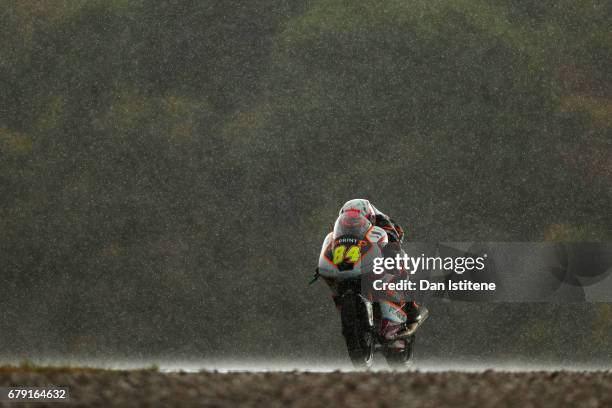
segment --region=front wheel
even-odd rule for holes
[[[372,366],[375,345],[374,336],[368,322],[368,315],[366,307],[361,299],[357,296],[351,296],[346,298],[342,304],[341,311],[342,331],[346,343],[349,356],[355,368],[364,369]]]

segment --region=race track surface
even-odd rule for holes
[[[457,372],[332,372],[328,373],[302,372],[219,373],[213,372],[187,373],[164,373],[153,370],[115,371],[80,369],[0,368],[0,386],[41,386],[50,385],[70,387],[71,402],[31,403],[26,406],[39,407],[46,406],[58,408],[65,406],[110,407],[200,406],[219,407],[396,407],[559,407],[563,406],[600,407],[612,407],[612,372],[522,372],[506,373],[490,371],[479,373]],[[24,406],[13,402],[0,402],[5,407]]]

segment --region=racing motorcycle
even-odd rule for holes
[[[372,365],[375,352],[381,351],[388,363],[392,368],[408,366],[411,362],[416,330],[427,317],[427,311],[423,306],[417,316],[410,316],[412,302],[403,301],[401,294],[386,294],[375,293],[372,289],[372,279],[381,277],[372,273],[375,258],[385,256],[385,246],[388,245],[386,232],[382,228],[375,226],[357,211],[349,210],[340,215],[335,224],[334,229],[324,240],[313,282],[320,278],[326,282],[332,291],[335,304],[339,311],[342,331],[350,359],[356,368],[367,368]],[[383,278],[387,280],[397,278],[397,274],[390,274]]]

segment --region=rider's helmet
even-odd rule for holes
[[[334,228],[334,238],[338,238],[344,236],[350,236],[359,238],[363,237],[372,225],[369,219],[362,215],[360,211],[356,209],[348,209],[340,214],[340,215],[336,221]]]
[[[376,214],[374,208],[367,199],[353,199],[348,201],[344,204],[340,210],[339,214],[341,215],[347,211],[351,210],[355,210],[359,211],[360,215],[368,219],[371,223],[375,223]]]

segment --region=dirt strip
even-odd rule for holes
[[[58,406],[108,407],[112,406],[131,407],[173,407],[196,406],[219,407],[359,407],[514,407],[558,407],[563,406],[612,407],[612,372],[541,372],[507,373],[488,371],[482,373],[448,372],[424,373],[420,372],[308,373],[297,372],[241,373],[163,373],[152,370],[130,371],[112,371],[68,368],[60,369],[0,368],[0,387],[19,386],[68,386],[72,399],[68,402],[45,402],[27,403],[29,407]],[[25,405],[19,403],[3,401],[0,406],[12,407]]]

